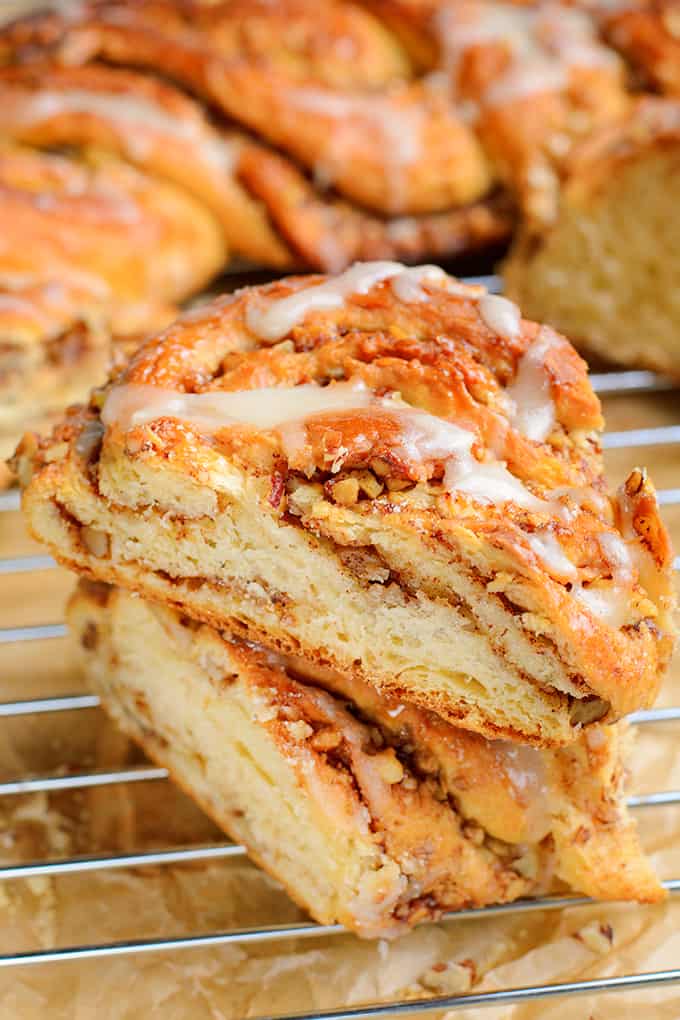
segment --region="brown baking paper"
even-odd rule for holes
[[[122,1020],[161,1017],[165,1020],[227,1020],[324,1009],[360,1003],[476,991],[680,967],[680,898],[655,907],[620,904],[426,926],[395,942],[363,942],[349,935],[255,945],[144,954],[0,970],[0,1020]],[[305,918],[279,888],[243,858],[203,865],[152,867],[0,883],[0,954],[119,940],[179,935],[292,922]],[[34,794],[0,799],[0,859],[5,863],[90,853],[120,852],[222,840],[214,826],[169,783],[156,782],[61,794]],[[26,775],[116,767],[142,759],[96,710],[0,720],[0,781]],[[569,1018],[671,1020],[680,1017],[680,987],[541,1002],[525,1006],[456,1012],[462,1018],[565,1020]],[[68,641],[50,641],[0,646],[0,699],[75,692],[79,686]],[[59,621],[72,580],[62,571],[4,577],[0,591],[0,626]],[[680,788],[680,723],[640,728],[631,763],[631,790],[637,793]],[[680,877],[680,806],[639,811],[642,839],[662,878]],[[607,408],[610,429],[669,424],[679,419],[676,395],[609,400]],[[609,458],[612,477],[618,480],[644,456],[660,489],[679,485],[680,447],[617,452]],[[40,552],[24,535],[17,514],[0,516],[0,557]],[[663,689],[662,704],[680,704],[680,663],[676,663]],[[665,515],[680,548],[680,508],[669,507]]]

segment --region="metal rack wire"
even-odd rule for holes
[[[367,1020],[371,1018],[410,1016],[414,1014],[518,1004],[553,998],[675,985],[680,989],[680,968],[650,973],[525,987],[498,991],[382,1003],[310,1013],[299,1013],[275,1020]],[[80,945],[0,956],[0,967],[5,968],[171,950],[266,943],[295,939],[338,936],[344,932],[343,926],[304,922],[259,928],[243,928],[166,938],[143,938],[103,944]],[[146,866],[217,860],[245,855],[241,846],[225,843],[129,853],[40,861],[0,866],[0,881]],[[90,771],[77,774],[32,776],[0,783],[0,796],[100,787],[115,784],[167,780],[165,769],[143,764],[132,768]],[[443,919],[444,923],[589,905],[588,897],[560,896],[521,900],[504,905],[450,912]],[[75,694],[0,703],[0,718],[91,710],[100,704],[96,695]],[[636,394],[671,390],[671,382],[648,372],[616,372],[591,376],[595,390],[602,394]],[[604,449],[622,449],[665,444],[680,444],[680,425],[605,433]],[[66,634],[64,624],[54,623],[0,629],[0,644],[61,638]],[[0,558],[0,576],[55,568],[55,562],[46,555]],[[631,797],[627,803],[633,810],[654,809],[680,804],[680,789]],[[680,722],[680,706],[636,713],[631,720],[644,727],[663,722]],[[15,512],[19,504],[17,492],[0,493],[0,514]],[[680,505],[680,488],[659,491],[661,505]],[[680,877],[663,883],[671,895],[680,893]],[[680,571],[680,556],[674,566]]]

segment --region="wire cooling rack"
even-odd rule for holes
[[[512,1005],[555,998],[676,985],[680,990],[680,968],[597,979],[536,985],[487,992],[404,1000],[266,1018],[261,1020],[368,1020],[372,1018],[400,1017],[429,1012]],[[332,937],[346,933],[342,925],[321,925],[310,922],[253,927],[165,938],[144,938],[101,944],[74,945],[56,949],[0,955],[0,967],[7,968],[173,950],[268,943],[305,938]],[[244,847],[228,843],[96,856],[83,856],[0,866],[0,882],[6,880],[205,861],[245,856]],[[0,796],[8,797],[37,792],[53,792],[168,779],[166,769],[143,765],[131,768],[94,770],[77,774],[32,776],[0,783]],[[556,910],[593,903],[588,897],[561,896],[519,900],[508,904],[446,913],[441,923]],[[0,702],[0,719],[96,708],[100,699],[90,693]],[[647,371],[624,371],[591,375],[593,386],[600,395],[655,393],[672,390],[674,383]],[[680,444],[680,423],[674,425],[604,433],[604,449],[619,449]],[[60,621],[30,626],[0,628],[0,645],[65,637],[66,628]],[[48,555],[0,558],[0,576],[40,571],[57,566]],[[680,805],[680,789],[630,797],[627,805],[637,811]],[[661,722],[680,722],[680,706],[639,712],[629,718],[645,728]],[[20,507],[17,491],[0,493],[0,514],[16,512]],[[680,505],[680,488],[669,488],[657,493],[661,506]],[[680,894],[680,877],[663,882],[670,895]],[[496,288],[496,278],[483,277],[474,279]],[[680,571],[680,556],[673,565]]]

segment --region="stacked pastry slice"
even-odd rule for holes
[[[566,749],[542,751],[484,737],[449,725],[438,716],[378,692],[354,677],[319,668],[305,659],[285,657],[196,622],[177,611],[108,586],[82,582],[69,607],[69,623],[79,641],[86,674],[114,721],[155,759],[260,864],[283,883],[292,897],[322,923],[340,922],[363,936],[391,936],[449,909],[506,901],[547,891],[556,879],[585,894],[608,899],[659,900],[663,891],[641,850],[623,798],[623,755],[628,735],[624,724],[592,727]]]
[[[562,336],[522,318],[512,303],[456,281],[436,268],[384,263],[358,264],[337,278],[297,277],[233,294],[183,318],[138,352],[125,370],[39,443],[27,436],[16,456],[29,526],[64,564],[108,587],[83,587],[70,608],[89,674],[113,716],[315,914],[323,920],[339,919],[364,934],[388,933],[456,906],[502,901],[546,888],[552,875],[598,897],[654,899],[662,893],[643,858],[621,794],[621,716],[652,702],[672,646],[671,552],[650,481],[638,469],[612,500],[607,497],[599,448],[600,411],[581,360]]]

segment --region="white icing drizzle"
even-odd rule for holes
[[[578,577],[578,572],[576,567],[567,556],[555,535],[551,533],[534,533],[526,536],[527,542],[532,550],[547,569],[558,578],[573,581]]]
[[[547,353],[559,343],[559,339],[553,331],[546,327],[542,327],[533,342],[519,361],[515,379],[506,391],[514,406],[511,422],[516,429],[529,439],[541,442],[545,440],[553,428],[556,418],[556,409],[551,394],[550,380],[545,369],[545,358]]]
[[[399,262],[381,262],[357,263],[338,276],[330,278],[323,283],[304,288],[286,297],[274,301],[264,308],[251,301],[246,310],[246,325],[257,337],[268,342],[274,342],[283,338],[313,310],[328,310],[343,306],[347,297],[352,294],[367,294],[375,284],[403,272],[405,268]]]
[[[439,6],[435,12],[433,24],[441,46],[443,64],[449,70],[456,70],[462,55],[470,48],[481,44],[502,41],[508,45],[514,53],[526,55],[529,44],[530,11],[508,4],[482,4],[475,0],[455,0],[455,2]]]
[[[513,788],[517,800],[525,809],[526,817],[524,839],[530,843],[539,842],[550,830],[552,822],[548,793],[548,786],[544,758],[538,750],[502,740],[495,740],[490,743],[495,752],[500,756],[503,769]]]
[[[96,298],[104,299],[110,295],[110,287],[104,280],[81,269],[77,269],[71,265],[53,261],[48,268],[37,266],[30,272],[17,272],[0,270],[0,287],[16,290],[34,287],[67,287],[81,290]],[[9,250],[0,236],[0,253]]]
[[[602,622],[617,629],[630,620],[630,591],[617,585],[604,588],[589,587],[591,588],[575,587],[573,593],[576,598],[596,617]]]
[[[554,61],[539,59],[515,64],[489,87],[484,97],[485,105],[490,108],[496,107],[527,98],[541,92],[560,92],[568,86],[568,76],[564,67]]]
[[[423,107],[397,106],[390,95],[351,95],[311,88],[300,88],[287,91],[286,100],[301,112],[308,112],[330,118],[336,122],[329,133],[325,154],[316,169],[329,185],[335,177],[334,163],[341,162],[348,147],[344,143],[356,140],[353,121],[366,121],[382,142],[382,156],[386,167],[390,201],[393,211],[398,211],[403,202],[405,172],[419,161],[422,154],[425,117]]]
[[[246,323],[249,329],[262,340],[274,342],[283,338],[313,310],[328,310],[343,306],[350,295],[367,293],[378,283],[388,279],[392,281],[392,289],[398,299],[405,302],[418,302],[428,297],[420,284],[424,282],[441,284],[456,293],[456,281],[450,281],[446,273],[438,267],[429,265],[408,268],[398,262],[378,261],[362,263],[357,263],[339,275],[328,279],[323,283],[304,288],[286,297],[274,301],[265,307],[253,302],[249,303],[246,310]],[[474,296],[475,288],[466,288],[465,293]]]
[[[523,483],[509,471],[504,463],[495,461],[487,462],[479,462],[469,451],[451,460],[447,466],[444,480],[445,486],[450,492],[463,492],[477,501],[499,505],[510,501],[528,510],[540,511],[548,509],[548,504],[531,493]]]
[[[433,265],[423,265],[406,269],[391,279],[392,290],[397,298],[404,303],[416,303],[426,300],[428,296],[421,284],[426,283],[445,284],[448,279],[447,275],[440,267]]]
[[[599,544],[612,568],[613,581],[621,586],[631,587],[634,580],[633,559],[628,546],[622,538],[612,532],[604,532],[599,537]]]
[[[568,66],[616,68],[620,62],[618,56],[610,49],[599,42],[593,21],[585,11],[555,3],[548,3],[537,12],[535,23],[535,34],[540,43],[547,51],[556,55]]]
[[[87,9],[85,0],[52,0],[51,7],[63,19],[70,22],[74,22],[84,19],[87,15]]]
[[[570,67],[615,68],[621,63],[615,53],[600,42],[593,20],[584,12],[559,3],[543,3],[530,8],[500,3],[483,3],[478,0],[455,0],[438,8],[434,18],[433,26],[440,43],[443,67],[456,76],[462,56],[471,48],[478,45],[502,43],[508,48],[512,59],[508,70],[493,82],[478,99],[488,107],[503,105],[540,92],[562,91],[568,84]]]
[[[605,532],[597,538],[612,568],[612,582],[603,587],[583,587],[579,580],[578,570],[566,555],[556,537],[550,533],[537,533],[525,536],[529,546],[543,564],[558,580],[570,582],[572,594],[589,612],[603,623],[617,629],[630,620],[630,598],[633,581],[633,562],[627,544],[615,534]]]
[[[378,406],[387,411],[392,419],[396,419],[400,425],[399,447],[406,458],[415,463],[431,460],[466,459],[470,454],[470,450],[475,438],[474,433],[446,420],[417,409],[386,400],[378,401]]]
[[[102,421],[107,425],[117,424],[123,431],[163,417],[175,417],[210,433],[235,424],[247,424],[259,429],[274,429],[288,422],[297,421],[322,413],[366,407],[373,401],[373,394],[360,380],[349,382],[330,383],[326,388],[312,383],[289,387],[276,387],[239,391],[209,391],[198,394],[183,393],[142,384],[125,384],[111,389],[101,414]]]
[[[498,335],[507,339],[516,339],[521,334],[521,318],[519,308],[510,300],[499,295],[489,294],[484,294],[479,301],[479,312],[485,324]]]
[[[392,718],[396,718],[404,711],[406,706],[402,704],[398,704],[396,707],[387,710],[387,714]]]
[[[191,142],[211,162],[221,170],[228,173],[233,169],[235,158],[235,148],[223,139],[211,137],[202,121],[189,117],[184,117],[166,112],[162,106],[143,97],[78,89],[58,90],[43,89],[25,97],[14,105],[20,121],[26,123],[44,120],[64,114],[93,114],[118,122],[120,127],[139,128],[139,133],[135,133],[135,145],[138,150],[138,157],[143,159],[149,146],[144,141],[145,132],[157,132],[184,142]]]
[[[510,501],[525,508],[539,511],[548,508],[549,504],[535,496],[499,461],[480,462],[471,452],[476,433],[392,398],[377,398],[361,381],[348,381],[323,387],[313,384],[234,392],[212,391],[199,394],[186,394],[145,385],[127,384],[112,388],[102,411],[102,421],[108,426],[115,423],[124,430],[164,417],[175,417],[208,434],[236,424],[248,424],[258,429],[278,429],[287,458],[294,459],[306,450],[307,439],[304,426],[307,419],[336,411],[352,412],[370,407],[372,415],[384,415],[401,426],[394,445],[408,461],[416,463],[438,460],[446,462],[444,486],[451,493],[463,493],[481,502],[499,506]]]
[[[574,595],[590,612],[604,623],[618,629],[630,620],[630,601],[635,578],[633,557],[627,544],[621,537],[612,532],[603,532],[598,538],[600,546],[611,568],[612,574],[612,581],[603,586],[585,588],[579,585],[574,588]]]
[[[0,312],[6,311],[11,313],[28,314],[41,319],[47,323],[51,321],[36,305],[35,302],[28,297],[15,294],[0,293]]]
[[[530,547],[551,573],[560,580],[572,582],[572,594],[587,610],[603,623],[617,629],[630,620],[630,597],[633,580],[633,563],[627,544],[614,533],[606,532],[599,536],[599,542],[612,567],[613,581],[605,587],[594,587],[584,588],[578,580],[578,571],[575,565],[570,561],[556,538],[553,534],[534,534],[525,536]]]

